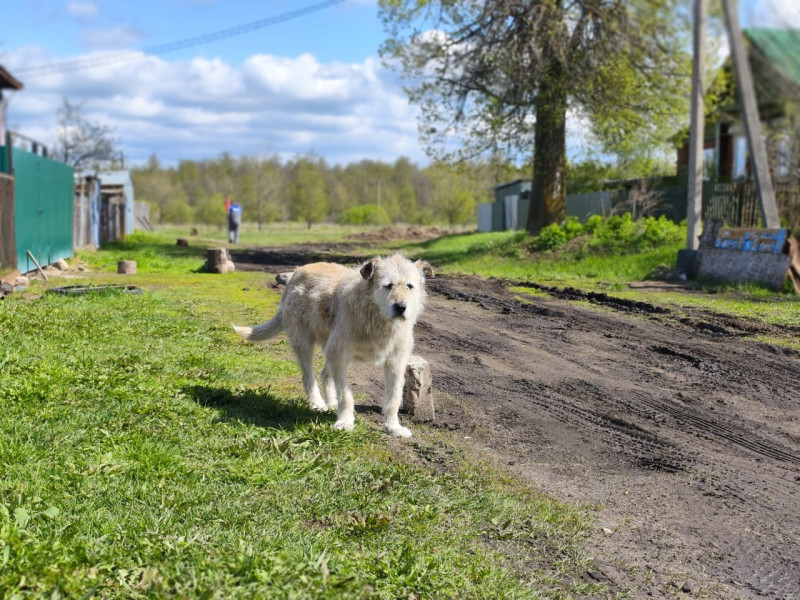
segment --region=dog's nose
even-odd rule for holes
[[[394,306],[395,314],[398,316],[402,316],[404,313],[407,307],[405,303],[403,302],[398,302],[394,304]]]

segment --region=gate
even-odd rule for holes
[[[17,267],[21,272],[27,272],[35,269],[35,265],[29,256],[28,251],[42,266],[51,264],[59,259],[72,257],[73,243],[73,207],[74,169],[64,164],[15,147],[11,149],[14,180],[14,224]]]

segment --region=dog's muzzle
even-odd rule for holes
[[[393,304],[394,318],[405,318],[405,312],[407,307],[404,302],[398,302]]]

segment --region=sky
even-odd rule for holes
[[[0,63],[25,85],[23,91],[8,93],[7,127],[47,145],[53,145],[57,134],[57,112],[65,97],[73,104],[83,102],[83,113],[90,121],[111,127],[129,164],[142,164],[154,153],[165,165],[176,165],[181,159],[210,160],[227,151],[234,156],[264,156],[276,154],[286,160],[311,152],[332,164],[344,165],[366,159],[392,162],[403,155],[420,165],[428,161],[417,137],[417,108],[408,104],[400,75],[384,67],[377,53],[384,36],[375,0],[230,0],[29,0],[4,3],[0,43]],[[742,0],[741,15],[743,26],[800,26],[800,4],[795,0]],[[211,40],[209,34],[241,27],[246,32]],[[90,62],[94,67],[67,71],[65,61]],[[201,44],[173,44],[198,38]],[[581,131],[574,131],[572,140],[581,140]]]

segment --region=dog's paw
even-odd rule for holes
[[[334,429],[338,430],[347,431],[352,431],[354,427],[354,419],[347,419],[345,420],[337,420],[334,425]]]
[[[385,425],[384,430],[390,435],[397,437],[407,438],[412,437],[412,433],[410,429],[401,425]]]

